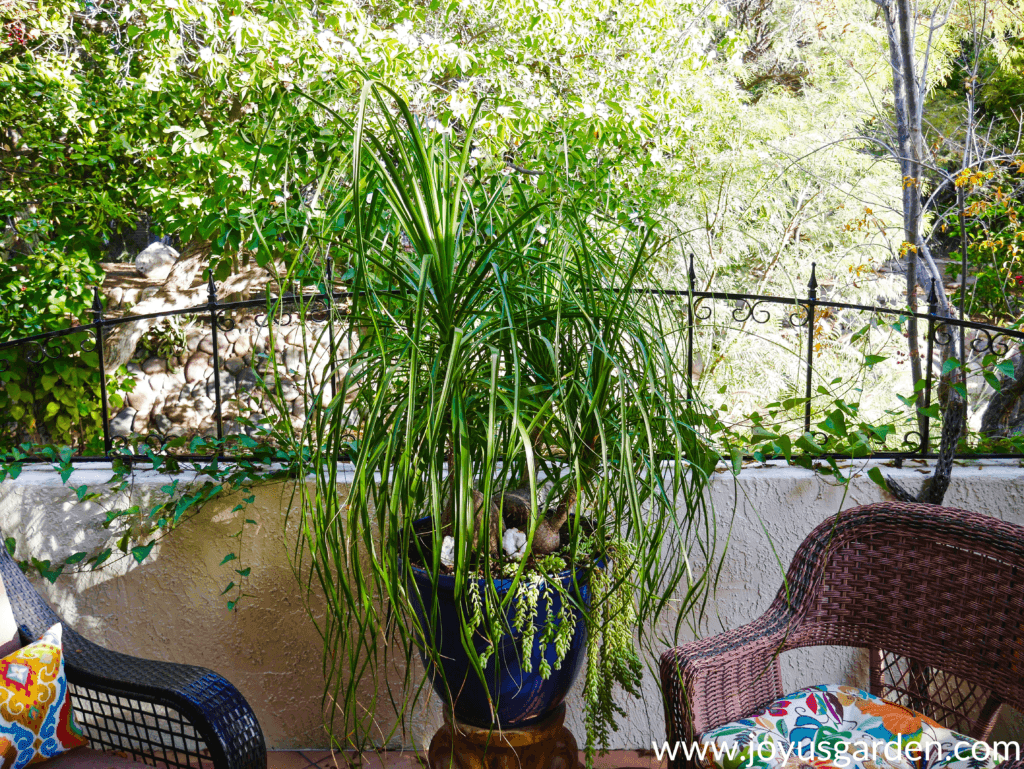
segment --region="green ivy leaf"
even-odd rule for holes
[[[112,551],[109,547],[100,553],[94,558],[89,560],[92,564],[93,570],[97,569],[112,555]]]
[[[235,553],[228,553],[223,559],[219,565],[223,565],[231,561],[236,560],[237,557]]]
[[[131,553],[136,562],[140,563],[148,557],[156,542],[154,541],[144,545],[137,546],[132,548]]]
[[[995,369],[1004,376],[1011,379],[1014,378],[1015,372],[1013,361],[1004,361],[995,366]]]
[[[867,473],[869,478],[884,490],[888,491],[888,487],[885,479],[880,469],[878,466],[869,468]]]

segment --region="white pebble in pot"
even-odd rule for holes
[[[521,560],[526,553],[527,534],[518,529],[514,528],[506,528],[502,538],[503,551],[510,557],[515,560]]]
[[[442,544],[440,559],[442,564],[447,567],[453,567],[455,560],[455,542],[453,537],[449,535],[444,537]]]

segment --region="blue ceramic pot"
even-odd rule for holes
[[[413,605],[430,645],[438,651],[444,676],[439,675],[421,649],[421,657],[430,672],[434,689],[444,702],[453,702],[455,717],[464,723],[479,727],[500,726],[504,728],[522,727],[540,721],[563,701],[577,676],[585,651],[587,634],[581,611],[574,608],[577,620],[573,637],[561,667],[544,680],[538,672],[541,660],[546,658],[553,669],[557,653],[552,642],[541,653],[538,640],[543,633],[549,604],[558,615],[562,612],[563,601],[559,592],[548,586],[541,588],[530,672],[524,672],[521,659],[522,635],[517,631],[504,635],[484,669],[486,685],[474,671],[460,639],[460,616],[454,597],[455,577],[440,574],[436,591],[425,571],[413,566],[413,574],[418,590],[410,590]],[[498,594],[504,596],[511,587],[512,580],[498,579],[493,581]],[[479,630],[475,635],[474,644],[478,652],[483,652],[488,644]],[[572,572],[566,571],[561,575],[562,585],[572,589]],[[584,604],[589,606],[590,588],[582,584],[579,588]],[[515,604],[514,600],[506,611],[510,627],[514,616]],[[438,619],[430,626],[427,621],[435,604]],[[494,703],[493,719],[488,696],[488,690]],[[480,579],[481,594],[484,580]]]

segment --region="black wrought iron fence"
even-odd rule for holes
[[[773,320],[772,307],[780,310],[784,317],[782,325],[799,335],[804,433],[812,433],[817,317],[822,311],[860,313],[905,323],[911,316],[921,321],[925,379],[919,409],[923,415],[918,422],[920,428],[905,435],[898,448],[880,448],[871,455],[898,460],[934,457],[933,418],[924,412],[933,411],[935,350],[950,343],[957,331],[967,339],[967,349],[978,355],[992,354],[1002,357],[1024,339],[1024,330],[939,316],[934,289],[928,300],[928,312],[911,312],[905,308],[853,304],[820,297],[813,265],[806,297],[792,297],[698,290],[691,259],[688,290],[642,290],[643,295],[674,303],[684,324],[687,397],[693,398],[700,384],[694,365],[697,342],[694,338],[711,319],[713,303],[724,303],[731,325],[765,324]],[[53,349],[54,341],[78,336],[77,352],[96,352],[102,431],[102,452],[90,452],[80,445],[68,460],[73,463],[102,462],[118,458],[129,461],[148,459],[165,448],[159,439],[153,441],[151,436],[134,436],[144,446],[152,442],[144,452],[133,436],[112,435],[104,343],[107,333],[118,325],[181,316],[204,317],[210,328],[212,368],[213,432],[220,442],[225,438],[223,371],[219,335],[230,331],[233,315],[254,311],[265,325],[283,321],[268,314],[268,298],[222,302],[211,274],[207,282],[208,302],[191,307],[137,315],[105,317],[98,288],[95,292],[90,321],[64,329],[0,343],[0,389],[4,386],[4,373],[10,368],[10,351],[19,351],[30,363],[69,354],[65,348]],[[336,290],[328,265],[326,281],[314,287],[298,287],[271,298],[275,310],[284,314],[283,323],[295,322],[288,311],[316,309],[328,316],[332,305],[352,298],[352,293]],[[249,455],[232,453],[220,446],[212,453],[174,452],[174,458],[185,461],[218,459],[231,462],[245,460]],[[977,458],[1020,457],[1020,452],[987,452],[972,453]],[[336,350],[334,323],[327,323],[330,351]],[[46,456],[25,456],[21,461],[48,460]],[[335,372],[337,360],[328,361],[329,371]],[[338,381],[330,382],[331,393],[337,392]],[[0,424],[8,415],[0,414]]]

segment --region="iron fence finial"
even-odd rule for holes
[[[692,251],[689,256],[688,280],[689,280],[690,289],[693,290],[695,289],[695,280],[696,278],[694,266],[694,256]]]
[[[208,269],[208,292],[210,304],[215,305],[217,302],[217,293],[214,277],[214,275],[212,267]]]
[[[808,281],[809,298],[816,299],[816,295],[818,284],[816,277],[816,262],[812,262],[812,268],[809,283]]]

